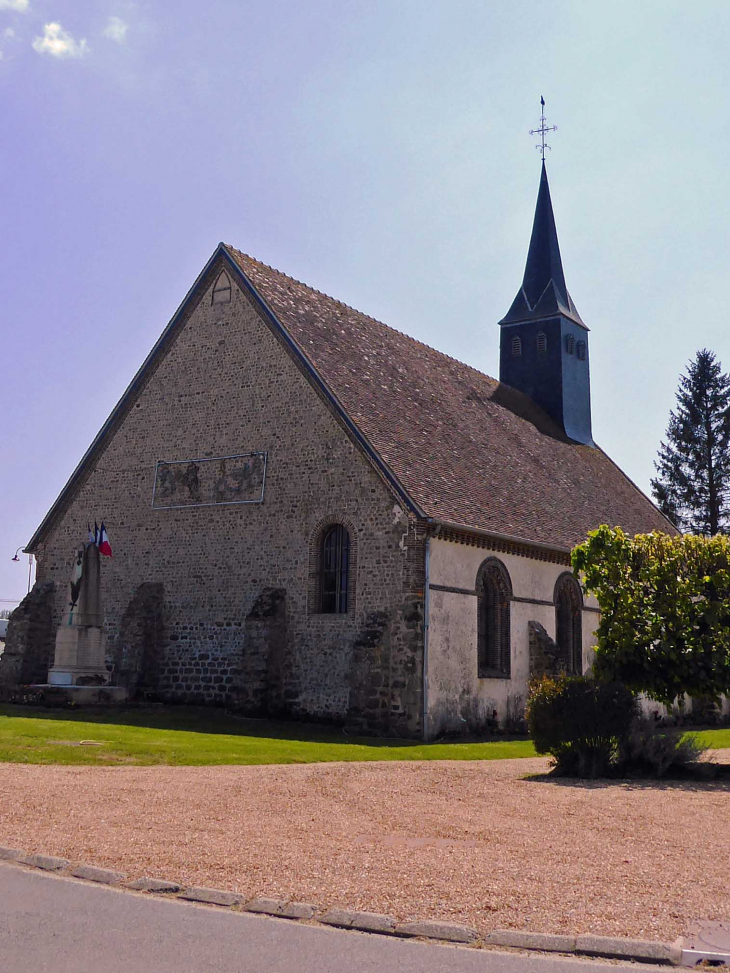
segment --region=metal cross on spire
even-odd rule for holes
[[[544,163],[545,155],[545,151],[551,149],[550,145],[546,144],[545,139],[546,132],[557,131],[557,126],[546,126],[546,117],[544,113],[545,104],[544,97],[540,98],[541,106],[540,127],[534,130],[530,130],[529,134],[534,135],[540,135],[541,139],[541,143],[535,146],[541,153],[541,157]]]

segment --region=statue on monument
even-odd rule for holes
[[[94,542],[79,545],[75,556],[69,583],[69,610],[66,624],[70,626],[103,626],[103,613],[101,607],[101,581],[99,548]]]
[[[110,682],[110,673],[106,666],[106,636],[104,632],[101,590],[100,545],[105,543],[110,552],[103,524],[101,533],[90,534],[90,542],[80,544],[75,552],[68,589],[68,603],[56,635],[54,663],[48,674],[49,684],[61,686],[103,686]]]

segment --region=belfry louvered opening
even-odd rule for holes
[[[542,354],[547,352],[547,335],[543,332],[538,332],[536,340],[537,352]]]
[[[482,564],[478,573],[476,587],[478,599],[478,676],[484,678],[494,677],[501,678],[509,678],[511,669],[510,608],[512,596],[512,587],[508,571],[502,562],[495,558],[490,558]]]

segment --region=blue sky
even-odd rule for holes
[[[29,538],[216,245],[227,242],[494,376],[497,372],[498,322],[521,283],[539,177],[539,156],[527,131],[537,126],[542,93],[554,132],[548,168],[568,287],[590,332],[595,440],[646,490],[682,369],[700,347],[711,347],[730,370],[730,342],[725,312],[730,228],[725,189],[729,162],[730,4],[723,2],[556,0],[350,0],[301,2],[69,0],[0,0],[0,86],[3,120],[0,148],[2,331],[0,573],[1,606],[24,595],[27,571],[9,558]]]

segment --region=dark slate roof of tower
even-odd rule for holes
[[[507,314],[499,323],[508,324],[550,317],[561,314],[585,327],[566,286],[545,165],[543,161],[539,190],[529,248],[522,286]]]

